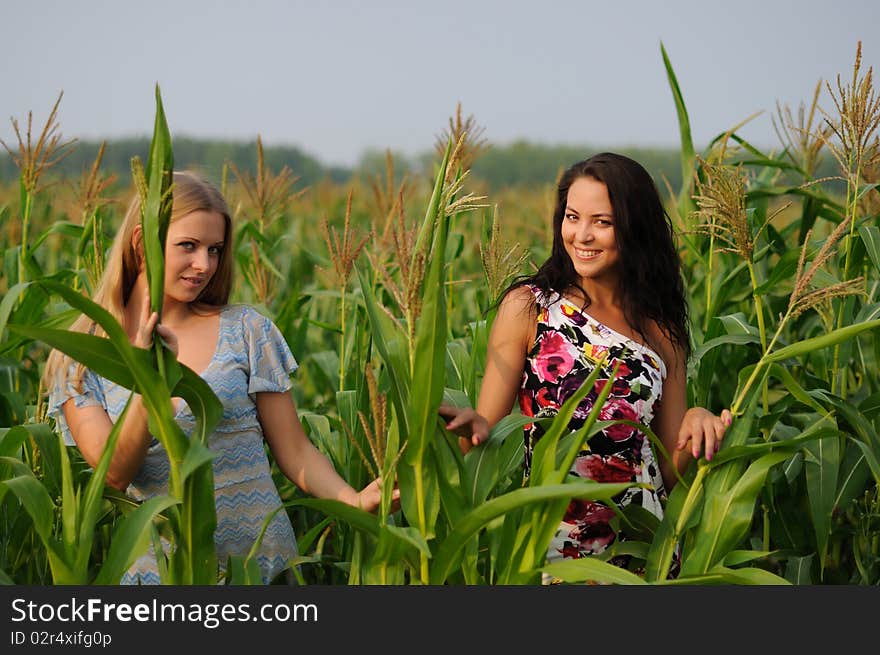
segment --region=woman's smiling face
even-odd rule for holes
[[[614,214],[606,184],[590,177],[580,177],[573,182],[569,188],[565,210],[561,226],[561,236],[566,251],[581,282],[588,280],[616,282],[618,274],[619,253],[614,228]]]
[[[225,238],[225,221],[223,215],[216,211],[196,210],[169,224],[167,233],[165,255],[165,296],[170,300],[189,303],[195,301],[205,288],[217,270]]]

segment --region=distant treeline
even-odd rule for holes
[[[613,150],[632,157],[644,165],[654,178],[665,197],[667,183],[676,191],[681,185],[681,170],[678,150],[673,148],[604,148],[570,145],[545,145],[521,141],[504,145],[493,145],[477,159],[472,171],[473,177],[482,180],[495,189],[511,186],[537,186],[555,183],[561,171],[573,163],[603,150]],[[173,141],[175,167],[180,169],[195,168],[213,180],[219,181],[224,163],[230,162],[243,171],[255,171],[257,158],[256,142],[211,140],[177,137]],[[385,170],[384,153],[375,150],[365,153],[356,167],[327,166],[317,159],[294,146],[264,145],[265,164],[276,172],[286,165],[299,178],[298,187],[311,185],[323,179],[344,183],[357,174],[374,174]],[[131,158],[138,155],[145,163],[149,147],[149,138],[108,139],[102,166],[104,172],[116,174],[120,180],[130,180]],[[93,163],[100,145],[99,141],[78,141],[70,155],[61,161],[54,172],[69,177],[77,177]],[[435,156],[432,151],[416,157],[394,154],[395,170],[398,175],[408,171],[430,171]],[[18,170],[6,152],[0,153],[0,182],[9,183],[17,178]],[[819,174],[834,174],[830,166],[828,172]]]
[[[231,162],[242,171],[256,172],[257,155],[256,142],[208,140],[177,136],[172,142],[176,169],[196,169],[215,181],[219,181],[224,163]],[[277,172],[284,166],[288,166],[300,179],[300,184],[307,185],[328,177],[334,181],[343,182],[350,178],[352,171],[346,168],[328,167],[296,147],[284,146],[265,146],[264,159],[266,166]],[[138,156],[145,165],[151,141],[146,137],[107,140],[101,167],[103,171],[117,175],[121,180],[130,179],[132,158]],[[85,170],[92,166],[100,147],[101,141],[77,141],[72,152],[56,165],[52,172],[69,177],[77,177]],[[3,150],[0,154],[0,181],[9,182],[19,176],[13,160]],[[15,144],[6,142],[11,147]]]
[[[493,188],[524,185],[555,184],[563,171],[573,164],[597,153],[610,150],[630,157],[641,163],[652,175],[662,192],[667,179],[673,189],[678,189],[681,181],[681,168],[679,151],[675,149],[609,148],[569,145],[544,145],[525,142],[516,142],[509,145],[491,148],[481,156],[473,166],[473,175],[484,180]]]

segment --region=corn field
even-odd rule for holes
[[[432,176],[399,175],[389,154],[384,175],[301,188],[294,171],[265,167],[259,140],[256,171],[227,166],[217,181],[236,216],[234,301],[252,304],[277,324],[300,364],[291,391],[309,437],[353,487],[360,488],[377,476],[399,483],[402,508],[392,512],[391,485],[384,485],[382,509],[373,515],[334,501],[306,497],[273,466],[273,476],[297,535],[299,556],[288,567],[300,584],[514,585],[539,583],[544,572],[569,583],[656,584],[879,584],[880,580],[880,209],[880,106],[870,72],[862,70],[859,45],[853,69],[824,83],[797,109],[779,105],[773,119],[781,144],[770,152],[754,147],[731,127],[698,152],[692,143],[687,109],[671,63],[662,51],[679,123],[683,186],[664,193],[677,235],[690,305],[693,352],[688,369],[688,401],[715,411],[730,408],[735,418],[716,457],[694,463],[669,497],[663,521],[633,504],[616,514],[634,540],[613,544],[603,555],[546,565],[543,555],[571,497],[607,501],[629,486],[568,478],[569,463],[588,437],[609,424],[594,411],[582,430],[568,435],[567,420],[593,380],[563,406],[536,448],[528,482],[522,475],[522,418],[515,412],[493,428],[488,442],[464,456],[436,410],[441,403],[476,406],[497,294],[516,276],[530,271],[548,256],[556,171],[548,171],[545,189],[487,189],[468,173],[487,146],[473,117],[453,116],[439,143]],[[138,189],[159,236],[173,154],[159,90],[150,159],[134,165],[132,180],[111,179],[101,169],[101,154],[78,181],[54,178],[51,166],[76,145],[61,137],[58,102],[43,127],[13,122],[20,143],[5,144],[20,170],[20,182],[0,189],[0,248],[3,252],[0,311],[0,582],[26,585],[115,584],[134,560],[162,538],[173,545],[162,575],[166,584],[259,584],[260,574],[252,554],[218,565],[213,542],[213,477],[205,439],[218,419],[219,403],[202,379],[161,350],[134,349],[117,321],[90,301],[127,199]],[[141,393],[173,466],[168,494],[139,504],[103,484],[116,432],[94,471],[61,439],[46,411],[41,375],[50,349],[58,348],[107,378]],[[200,408],[196,433],[187,440],[168,411],[175,395]],[[99,323],[107,339],[65,330],[81,312]],[[817,166],[828,157],[838,164],[835,177],[816,179]],[[643,576],[607,562],[625,553]],[[680,573],[669,577],[675,550],[680,549]]]

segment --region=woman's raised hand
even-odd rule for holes
[[[149,290],[145,287],[144,297],[142,300],[140,316],[138,324],[138,328],[132,341],[132,345],[141,348],[148,349],[152,346],[153,335],[154,331],[158,333],[172,351],[176,357],[178,354],[178,341],[176,336],[172,330],[165,326],[158,324],[158,312],[150,312],[150,307]]]
[[[728,409],[722,411],[720,416],[716,416],[711,412],[701,407],[689,408],[685,415],[679,433],[676,448],[683,451],[690,440],[691,443],[691,453],[696,460],[703,451],[707,460],[711,460],[720,447],[727,427],[731,424],[732,416]]]
[[[380,506],[382,493],[382,480],[379,476],[357,493],[355,506],[369,512],[375,513]],[[390,511],[393,512],[400,508],[400,490],[395,486],[392,491],[392,501]]]
[[[473,446],[477,446],[484,442],[489,436],[489,427],[487,419],[469,407],[456,407],[448,405],[440,405],[437,412],[445,418],[450,419],[446,425],[446,429],[459,435],[459,446],[463,453],[467,453]]]

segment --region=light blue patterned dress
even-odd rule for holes
[[[256,392],[287,392],[291,387],[289,376],[298,366],[278,327],[253,308],[245,305],[227,305],[220,312],[218,342],[212,359],[201,375],[223,403],[223,417],[208,440],[208,447],[216,455],[213,464],[217,518],[215,539],[218,561],[223,568],[229,555],[246,555],[255,541],[265,518],[282,504],[272,478],[255,403]],[[66,390],[55,388],[49,396],[49,409],[61,430],[66,443],[75,445],[61,410],[63,402],[73,398],[77,407],[101,405],[115,422],[125,407],[130,391],[86,369],[80,394],[69,381]],[[298,553],[292,526],[285,510],[275,514],[264,536],[257,557],[265,583],[288,567],[288,561]],[[164,447],[153,438],[142,467],[128,488],[127,494],[140,501],[168,492],[169,464]],[[135,562],[122,578],[121,584],[159,584],[160,579],[153,550]],[[182,399],[175,418],[187,435],[192,434],[196,420]]]

